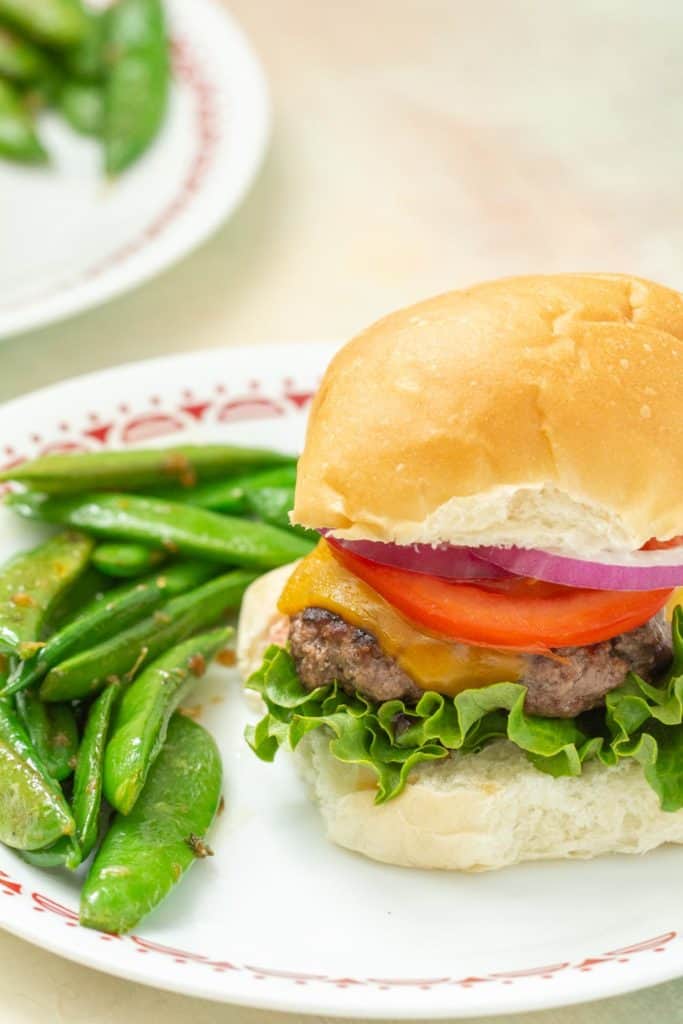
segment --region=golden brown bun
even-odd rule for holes
[[[554,778],[537,770],[514,745],[500,740],[479,752],[417,766],[402,796],[376,807],[374,775],[365,768],[339,763],[329,752],[331,734],[321,730],[308,734],[296,750],[296,763],[323,818],[330,840],[374,859],[404,866],[475,871],[498,868],[526,860],[563,857],[586,858],[609,852],[640,853],[667,842],[683,843],[683,812],[663,812],[638,763],[625,761],[613,768],[604,768],[597,762],[586,764],[581,778]],[[293,567],[287,565],[260,578],[248,589],[243,602],[238,635],[238,664],[244,678],[258,668],[269,642],[285,642],[282,627],[287,621],[277,610],[276,601]]]
[[[654,535],[662,540],[683,532],[683,296],[659,285],[623,275],[573,274],[512,278],[442,295],[388,316],[351,341],[332,361],[313,406],[304,453],[301,459],[293,521],[306,526],[332,528],[340,536],[412,543],[515,544],[588,554],[606,550],[635,550]]]

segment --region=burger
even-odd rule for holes
[[[333,358],[314,401],[298,475],[292,522],[318,532],[319,540],[309,556],[256,582],[245,600],[239,636],[239,660],[262,704],[262,717],[247,733],[255,753],[269,762],[281,746],[292,750],[333,841],[381,861],[426,868],[484,870],[532,859],[643,852],[665,842],[683,842],[683,619],[676,593],[683,577],[683,296],[658,284],[622,275],[570,274],[507,279],[448,293],[390,315],[355,338]]]

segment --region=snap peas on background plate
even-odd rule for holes
[[[10,160],[30,164],[42,164],[47,162],[48,156],[37,135],[33,118],[30,112],[22,102],[20,92],[9,82],[0,77],[0,156]]]
[[[64,82],[59,91],[59,109],[73,129],[80,134],[88,136],[101,137],[104,127],[104,115],[105,107],[103,90],[101,84],[70,79]]]
[[[170,81],[170,63],[162,0],[121,0],[107,11],[108,27],[106,43],[110,62],[105,87],[104,137],[105,167],[108,175],[117,175],[124,171],[146,151],[161,129],[167,109]]]
[[[85,28],[79,42],[63,51],[61,55],[61,63],[66,73],[72,80],[90,83],[101,83],[106,75],[107,19],[104,12],[91,10],[85,7]]]
[[[47,46],[59,48],[78,45],[87,33],[87,22],[84,10],[79,0],[0,0],[0,18],[8,22],[32,39]]]
[[[233,632],[224,617],[238,608],[245,589],[262,571],[306,554],[311,544],[289,527],[286,513],[293,500],[295,460],[277,453],[208,445],[178,449],[45,457],[4,474],[28,489],[8,496],[8,507],[35,518],[83,526],[81,530],[67,529],[0,567],[0,839],[35,867],[76,869],[90,854],[104,835],[82,892],[81,922],[110,931],[128,930],[164,898],[194,859],[208,854],[204,839],[220,800],[221,766],[214,742],[203,729],[174,713],[180,702]],[[121,584],[98,571],[122,559],[141,571],[161,552],[166,561],[163,567]],[[179,500],[118,492],[124,485],[160,493],[175,484]],[[210,488],[221,495],[230,516],[200,506]],[[109,806],[117,812],[107,829]],[[110,561],[99,556],[109,546]]]
[[[38,80],[48,73],[50,65],[48,57],[35,45],[11,29],[0,25],[0,76],[18,83],[30,83]]]
[[[108,176],[118,175],[138,160],[151,146],[164,124],[171,82],[170,49],[162,0],[114,0],[106,10],[99,12],[88,9],[83,0],[0,0],[0,156],[28,164],[46,163],[48,158],[34,127],[33,115],[52,105],[77,133],[98,138],[102,145],[104,167]],[[9,83],[29,86],[24,94],[16,94]]]

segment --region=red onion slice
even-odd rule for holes
[[[606,555],[599,561],[591,561],[539,550],[516,548],[483,547],[475,549],[482,557],[516,575],[530,577],[548,582],[587,589],[625,591],[642,591],[672,588],[683,585],[683,548],[643,551],[622,554]]]
[[[478,553],[484,549],[444,545],[435,547],[425,544],[401,545],[390,543],[363,540],[353,541],[331,537],[326,530],[321,530],[329,543],[376,563],[426,575],[430,575],[452,580],[501,579],[515,574],[487,561]]]
[[[498,579],[514,576],[528,577],[562,585],[596,590],[641,591],[665,589],[683,586],[683,547],[610,555],[606,553],[598,562],[551,552],[513,547],[468,547],[443,544],[435,547],[428,544],[401,545],[367,540],[351,541],[330,536],[328,530],[321,530],[328,542],[376,563],[408,571],[455,581]]]

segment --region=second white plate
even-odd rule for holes
[[[172,38],[175,74],[170,110],[162,135],[143,159],[113,184],[104,179],[99,145],[79,136],[53,114],[40,127],[54,161],[50,167],[34,169],[0,163],[0,339],[20,331],[37,327],[97,305],[137,285],[178,260],[208,236],[236,208],[258,169],[269,137],[270,107],[264,75],[245,37],[220,0],[165,0]]]

